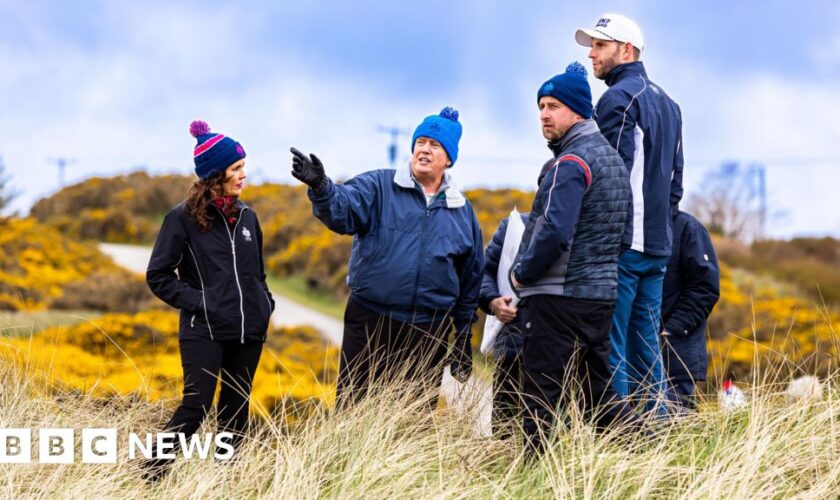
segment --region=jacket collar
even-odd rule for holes
[[[605,83],[610,87],[617,83],[619,81],[623,79],[637,75],[640,75],[646,78],[647,76],[643,63],[639,61],[629,63],[621,64],[611,69],[605,79]]]
[[[250,207],[239,198],[237,198],[235,202],[235,204],[238,210],[249,209]],[[209,206],[213,206],[217,208],[220,208],[214,204],[211,199],[211,203],[210,202]]]
[[[578,139],[596,133],[600,131],[594,119],[587,119],[573,125],[562,137],[548,143],[548,147],[553,153],[555,157],[560,155],[563,151],[567,150],[572,143]]]
[[[445,172],[442,186],[445,191],[447,208],[453,209],[462,207],[466,204],[466,200],[455,185],[450,175]],[[394,179],[394,183],[403,188],[408,189],[422,189],[415,180],[411,172],[410,165],[407,163],[396,168]]]

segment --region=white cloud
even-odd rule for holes
[[[532,29],[529,39],[519,40],[529,62],[514,72],[509,55],[485,75],[480,64],[466,62],[458,83],[439,98],[401,94],[360,70],[349,75],[310,63],[294,52],[256,46],[244,34],[262,22],[258,15],[233,8],[194,9],[162,4],[150,9],[138,4],[108,5],[101,20],[105,40],[95,51],[66,45],[29,15],[18,19],[30,35],[30,45],[0,45],[0,152],[14,177],[13,184],[25,191],[15,206],[24,212],[35,199],[56,189],[56,171],[45,159],[63,154],[79,159],[67,172],[71,182],[96,173],[110,175],[145,163],[154,170],[190,172],[193,142],[186,130],[191,119],[200,118],[242,142],[249,154],[249,169],[273,180],[290,181],[289,145],[321,155],[331,175],[345,177],[386,165],[389,137],[376,131],[377,124],[412,128],[425,116],[450,103],[459,108],[464,129],[459,160],[452,172],[460,186],[533,186],[539,167],[549,154],[539,132],[534,93],[541,82],[575,58],[587,64],[586,49],[573,44],[573,26],[590,22],[573,19],[547,30]],[[687,158],[686,187],[689,194],[700,187],[701,174],[721,160],[761,161],[785,159],[837,158],[840,129],[834,125],[840,110],[840,100],[830,82],[804,81],[764,73],[736,79],[713,71],[695,61],[658,59],[655,52],[644,59],[653,80],[659,83],[682,105]],[[793,166],[768,161],[768,187],[777,205],[792,210],[791,226],[775,229],[777,236],[806,232],[839,233],[840,198],[830,188],[834,166]],[[595,99],[604,91],[603,82],[591,80]],[[480,55],[481,43],[462,56],[472,60]],[[401,156],[407,156],[409,140],[402,137]]]
[[[840,203],[833,180],[840,165],[840,154],[835,146],[840,143],[840,131],[835,124],[840,108],[840,97],[829,83],[784,79],[774,75],[758,74],[742,78],[723,78],[696,65],[678,64],[672,68],[671,80],[681,82],[677,88],[668,88],[682,106],[687,164],[685,184],[687,196],[702,189],[701,178],[724,160],[738,161],[745,165],[756,163],[766,165],[768,191],[772,210],[786,210],[790,215],[786,224],[769,228],[771,235],[783,237],[799,234],[840,234],[838,230]]]

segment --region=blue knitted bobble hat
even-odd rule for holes
[[[200,119],[190,123],[190,134],[198,140],[194,150],[195,173],[201,179],[207,179],[217,172],[223,172],[232,164],[246,157],[243,147],[235,140],[222,134],[212,133],[208,124]]]
[[[412,137],[411,150],[413,154],[414,150],[414,145],[418,137],[427,137],[436,140],[442,145],[448,156],[451,163],[450,167],[454,165],[457,159],[458,153],[458,146],[462,133],[462,124],[458,121],[459,115],[458,111],[451,107],[447,106],[437,115],[431,115],[425,118],[415,130]]]
[[[542,85],[539,89],[537,99],[547,96],[556,98],[582,117],[586,119],[592,118],[593,108],[590,87],[587,78],[587,71],[579,62],[575,61],[568,65],[564,73],[556,75]]]

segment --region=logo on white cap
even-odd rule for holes
[[[592,39],[596,39],[623,42],[629,42],[640,51],[644,51],[644,42],[641,30],[635,22],[627,17],[616,14],[606,13],[599,18],[593,29],[578,29],[575,35],[576,41],[582,46],[590,47],[592,43]]]

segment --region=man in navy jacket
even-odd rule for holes
[[[720,296],[720,276],[718,262],[708,231],[696,218],[687,213],[676,210],[673,224],[674,234],[674,246],[668,264],[663,287],[662,310],[662,350],[673,399],[680,407],[692,410],[695,406],[694,390],[696,381],[705,381],[707,369],[706,334],[706,321]]]
[[[451,323],[456,327],[456,339],[450,367],[454,377],[463,383],[471,373],[471,325],[474,320],[484,262],[480,227],[470,203],[457,189],[446,170],[456,163],[461,130],[457,111],[447,107],[438,115],[429,116],[418,126],[413,135],[411,164],[394,170],[376,170],[361,174],[342,184],[335,184],[326,176],[323,165],[315,155],[307,156],[293,148],[293,175],[308,185],[314,215],[333,231],[354,236],[348,278],[351,293],[346,310],[337,389],[338,404],[356,402],[367,394],[371,384],[379,386],[397,378],[408,381],[413,390],[417,384],[433,390],[439,386]],[[437,402],[431,395],[430,406]]]
[[[576,32],[577,43],[591,48],[589,54],[596,77],[605,81],[609,87],[599,100],[595,110],[596,120],[602,133],[621,156],[629,172],[632,189],[632,202],[622,243],[624,250],[619,261],[618,295],[612,333],[612,350],[610,361],[614,371],[613,385],[619,395],[639,394],[651,410],[663,398],[665,386],[658,332],[663,280],[672,244],[672,220],[671,206],[676,206],[683,195],[682,183],[683,161],[680,109],[662,88],[650,81],[639,58],[645,47],[641,31],[633,20],[614,14],[604,14],[592,29],[581,29]]]

